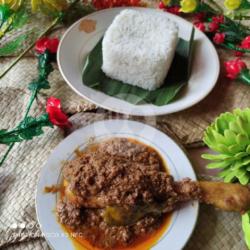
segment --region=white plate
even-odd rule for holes
[[[51,154],[41,172],[40,178],[38,183],[36,197],[36,209],[38,218],[42,231],[52,248],[56,250],[73,250],[74,248],[70,239],[67,238],[56,219],[55,211],[56,201],[56,194],[45,194],[43,191],[45,186],[50,186],[59,182],[61,170],[61,163],[63,160],[72,159],[74,155],[74,151],[77,147],[84,148],[88,143],[90,138],[94,137],[96,141],[110,137],[128,137],[137,139],[155,148],[160,153],[167,165],[171,174],[177,180],[188,177],[196,181],[196,176],[188,159],[176,143],[166,135],[152,127],[143,124],[138,122],[123,120],[107,120],[105,121],[97,122],[74,132],[60,143]],[[181,209],[174,212],[170,225],[162,237],[152,249],[155,250],[164,250],[169,249],[174,250],[178,250],[182,249],[191,235],[196,223],[198,212],[198,202],[192,202],[184,205]]]
[[[219,61],[217,53],[214,47],[204,33],[196,29],[195,38],[197,42],[195,49],[192,73],[188,84],[182,92],[181,96],[169,104],[162,106],[157,106],[149,104],[143,105],[134,105],[114,97],[111,97],[101,92],[95,90],[84,85],[82,81],[82,70],[86,57],[96,44],[99,39],[103,36],[106,30],[112,22],[115,16],[126,8],[115,8],[96,12],[81,19],[70,27],[61,40],[58,52],[58,63],[60,71],[66,81],[73,90],[81,96],[101,107],[117,112],[131,115],[146,116],[161,115],[176,112],[187,108],[201,101],[214,87],[218,78],[219,72]],[[179,34],[181,38],[189,40],[193,25],[189,22],[175,15],[164,13],[172,20],[176,22],[179,27]],[[96,30],[91,33],[85,33],[79,29],[81,22],[86,19],[96,21]],[[140,11],[145,12],[160,11],[160,10],[145,8],[134,8]]]

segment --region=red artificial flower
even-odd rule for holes
[[[159,8],[161,9],[165,9],[165,6],[163,2],[161,0],[158,5]]]
[[[209,25],[209,30],[210,32],[214,32],[218,30],[219,26],[220,25],[216,22],[210,22]]]
[[[216,33],[214,37],[213,38],[214,43],[216,44],[220,44],[224,43],[225,39],[225,33]]]
[[[140,0],[93,0],[92,2],[93,6],[97,9],[103,9],[115,7],[126,6],[138,6],[140,4]]]
[[[226,71],[226,76],[231,79],[237,79],[240,74],[242,71],[243,70],[247,68],[246,64],[241,59],[237,58],[238,59],[228,61],[224,63]]]
[[[238,47],[238,48],[250,50],[250,36],[248,36],[244,38],[241,42],[241,43]],[[238,57],[242,57],[244,54],[244,52],[239,51],[235,51],[235,55]]]
[[[205,20],[206,14],[205,12],[200,12],[196,13],[194,17],[195,19],[196,20],[200,22],[203,22]]]
[[[166,7],[165,10],[166,11],[172,14],[179,15],[180,15],[180,7],[178,6],[169,6],[171,7]]]
[[[197,27],[195,28],[197,28],[203,32],[207,31],[206,30],[206,27],[204,23],[202,22],[197,22],[193,24]]]
[[[42,54],[47,50],[51,53],[57,53],[57,51],[59,44],[59,40],[56,38],[51,39],[47,37],[43,37],[38,40],[37,41],[35,45],[35,49],[38,54]]]
[[[250,36],[245,37],[242,41],[241,44],[241,46],[240,47],[244,49],[250,49]]]
[[[212,17],[212,21],[218,24],[220,24],[224,23],[224,16],[222,15],[218,15],[220,16],[214,16]]]
[[[46,112],[48,113],[50,122],[55,125],[62,128],[68,128],[73,125],[69,122],[67,115],[62,111],[61,107],[61,103],[60,99],[58,99],[52,96],[47,99],[46,108]]]

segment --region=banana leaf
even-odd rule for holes
[[[192,64],[192,54],[194,42],[194,34],[195,30],[193,28],[189,42],[180,38],[176,50],[172,64],[163,85],[159,88],[153,91],[146,90],[139,87],[133,86],[114,79],[112,79],[105,75],[101,68],[102,66],[102,38],[97,44],[88,56],[84,66],[82,78],[85,85],[89,87],[102,92],[108,95],[124,100],[133,104],[153,104],[159,106],[165,105],[174,100],[174,99],[188,82]]]

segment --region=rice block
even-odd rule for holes
[[[117,15],[110,26],[105,33],[102,44],[103,62],[102,69],[105,74],[111,78],[149,90],[153,90],[160,87],[164,82],[172,62],[178,41],[178,28],[175,22],[168,19],[167,15],[160,11],[144,12],[137,10],[131,10],[127,9]]]

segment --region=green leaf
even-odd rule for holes
[[[235,120],[229,123],[229,129],[231,130],[236,134],[241,133],[241,128],[239,126],[238,122]]]
[[[229,144],[235,144],[236,142],[236,134],[232,131],[228,129],[227,128],[224,132],[225,139],[226,139]]]
[[[238,134],[236,137],[236,139],[237,143],[241,145],[242,148],[244,148],[248,145],[249,145],[250,142],[247,135],[243,134]]]
[[[238,124],[240,129],[241,129],[241,133],[247,136],[248,134],[248,130],[247,132],[248,127],[247,124],[247,120],[246,120],[241,116],[243,115],[239,115],[236,119],[236,120]]]
[[[230,19],[231,18],[225,17],[225,21],[222,25],[221,23],[219,29],[221,33],[225,33],[226,35],[226,40],[227,42],[231,42],[235,44],[240,43],[242,39],[243,39],[248,35],[247,31],[241,23]]]
[[[43,134],[43,128],[46,127],[53,127],[53,126],[49,120],[48,115],[49,114],[44,114],[37,118],[32,117],[28,117],[23,121],[20,124],[17,128],[11,131],[4,131],[4,133],[0,133],[0,144],[6,144],[8,145],[14,142],[20,142],[25,140],[29,140],[33,139],[33,137]]]
[[[16,38],[5,44],[3,45],[5,46],[0,47],[0,57],[3,56],[9,56],[18,51],[23,47],[24,43],[28,36],[28,34],[21,34]]]
[[[1,129],[0,131],[0,135],[6,133],[7,130],[5,129]]]
[[[244,157],[250,155],[246,152],[240,152],[234,155],[234,159],[240,159]]]
[[[235,171],[237,178],[239,178],[243,177],[246,173],[245,169],[240,168]]]
[[[12,14],[7,20],[3,21],[0,27],[0,38],[2,38],[7,32],[11,30],[11,26],[13,22],[15,14]]]
[[[243,158],[242,162],[242,166],[245,166],[250,164],[250,156]]]
[[[88,56],[83,69],[83,83],[89,87],[96,89],[108,95],[116,97],[134,104],[138,104],[151,103],[158,106],[166,105],[174,99],[183,87],[187,84],[191,65],[192,52],[194,41],[194,30],[193,28],[189,42],[182,39],[180,39],[176,50],[176,53],[167,77],[163,86],[154,91],[149,91],[138,87],[123,83],[117,80],[112,79],[106,76],[101,69],[102,65],[102,38]]]
[[[232,157],[227,155],[221,154],[202,154],[202,158],[204,159],[217,161],[226,160],[230,159]]]
[[[237,161],[236,160],[233,164],[232,162],[231,170],[234,171],[235,171],[242,167],[243,160],[241,159]]]
[[[223,145],[227,145],[227,141],[226,138],[215,130],[212,130],[211,133],[212,133],[214,137],[217,142],[223,144]]]
[[[230,146],[229,145],[228,149],[230,153],[235,154],[241,151],[241,150],[245,147],[239,144],[235,144]]]
[[[231,165],[231,161],[219,161],[221,162],[217,162],[209,163],[207,166],[208,170],[209,169],[224,168],[229,166]]]
[[[9,5],[5,4],[1,4],[0,7],[0,28],[2,24],[11,16],[13,12],[10,8]]]
[[[229,147],[223,144],[218,144],[217,147],[217,151],[221,153],[230,154],[232,154],[232,150],[234,150],[236,149],[231,146]]]
[[[250,213],[249,211],[243,215],[242,216],[242,227],[244,234],[245,241],[247,245],[248,249],[250,249]]]
[[[224,182],[229,183],[233,181],[234,179],[235,181],[236,176],[235,178],[235,174],[233,171],[229,173],[224,177]]]
[[[24,6],[24,4],[22,7],[15,11],[12,11],[8,5],[2,4],[4,5],[0,5],[0,38],[2,37],[8,32],[12,30],[17,29],[21,27],[28,22],[28,17],[27,10]]]
[[[249,175],[246,171],[245,174],[240,176],[239,178],[237,175],[237,179],[238,178],[240,183],[243,185],[247,185],[249,183],[249,179],[250,179]]]
[[[228,129],[228,122],[224,119],[220,119],[220,117],[218,117],[215,121],[215,127],[218,132],[218,133],[223,134],[226,129]]]
[[[228,175],[231,175],[233,173],[235,177],[234,171],[231,170],[229,166],[228,168],[227,168],[224,170],[218,173],[218,176],[222,178],[224,178]]]
[[[28,22],[29,18],[29,16],[26,8],[22,7],[24,8],[19,8],[17,12],[16,11],[15,16],[13,22],[11,26],[11,29],[16,29],[20,28]]]
[[[245,9],[250,9],[250,2],[249,2],[246,0],[242,0],[240,7],[240,9],[247,10]]]

